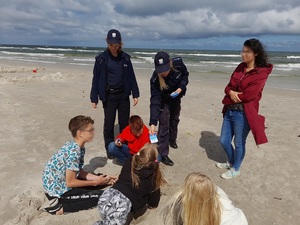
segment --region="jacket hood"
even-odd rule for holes
[[[260,72],[262,72],[268,75],[272,72],[273,68],[273,65],[272,64],[268,64],[267,67],[257,67],[256,69]]]
[[[152,167],[154,166],[149,166],[151,167],[144,167],[140,170],[142,171],[140,174],[141,178],[146,178],[146,179],[153,176],[155,172],[154,168]]]

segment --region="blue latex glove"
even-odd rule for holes
[[[170,95],[171,98],[175,98],[180,94],[177,92],[172,92]]]

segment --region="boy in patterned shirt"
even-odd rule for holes
[[[44,190],[47,197],[51,202],[50,206],[44,209],[46,211],[52,214],[60,215],[66,212],[74,212],[95,207],[100,196],[103,192],[100,187],[110,185],[115,182],[116,178],[104,175],[96,175],[86,172],[82,168],[84,164],[85,146],[84,148],[85,143],[92,141],[94,134],[94,126],[93,128],[94,121],[89,117],[80,115],[71,119],[69,123],[69,129],[71,132],[74,140],[66,142],[63,147],[50,158],[44,169],[42,178]]]

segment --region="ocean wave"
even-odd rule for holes
[[[131,59],[132,63],[135,64],[144,64],[147,62],[139,60]]]
[[[186,63],[184,64],[188,67],[194,67],[201,66],[201,65],[199,62],[198,64],[192,63]]]
[[[229,62],[223,61],[199,61],[199,63],[206,64],[226,64],[224,65],[228,64],[233,65],[237,65],[241,62],[227,61]]]
[[[15,52],[1,51],[0,53],[8,55],[17,55],[32,56],[32,57],[36,56],[49,57],[64,58],[64,54],[47,53],[29,53],[19,52]]]
[[[288,70],[286,71],[291,70],[299,70],[300,68],[300,63],[289,63],[287,64],[278,64],[274,66],[275,69],[280,70]]]
[[[271,73],[270,76],[275,77],[290,77],[293,75],[285,74],[281,74]],[[286,70],[281,70],[284,71]]]
[[[288,59],[300,59],[300,56],[287,56]]]
[[[146,61],[147,62],[154,63],[153,60],[153,58],[151,57],[139,57],[137,58],[142,59]]]
[[[231,58],[240,57],[240,55],[226,54],[214,54],[198,53],[189,53],[185,54],[181,54],[179,55],[193,56],[208,57],[229,57]]]
[[[291,71],[296,69],[290,68],[275,68],[275,70],[282,71]]]
[[[132,52],[135,54],[148,55],[156,55],[156,52]]]
[[[15,49],[17,47],[4,46],[0,46],[0,49]]]
[[[73,49],[69,48],[51,48],[41,47],[37,47],[38,50],[55,51],[75,51]]]
[[[70,63],[68,64],[75,65],[86,66],[90,66],[90,64],[82,63]]]
[[[100,51],[96,50],[86,50],[80,49],[76,49],[77,52],[94,52],[98,53]]]
[[[91,62],[94,62],[96,60],[93,58],[75,58],[72,60],[77,61]]]

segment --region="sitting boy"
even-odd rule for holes
[[[133,155],[137,153],[146,143],[150,143],[149,132],[148,128],[144,125],[143,121],[140,116],[136,115],[134,115],[130,117],[129,121],[129,125],[123,130],[121,134],[118,135],[115,141],[116,142],[111,142],[108,147],[108,150],[109,154],[113,156],[117,161],[117,163],[123,165],[127,158],[131,155]]]
[[[93,128],[94,121],[89,117],[80,115],[71,119],[69,123],[69,129],[71,132],[74,140],[67,142],[59,151],[55,153],[47,163],[43,172],[42,178],[44,190],[47,197],[51,202],[50,206],[43,209],[52,214],[60,215],[66,212],[75,212],[81,210],[88,209],[96,206],[99,198],[103,192],[99,187],[113,184],[116,181],[114,177],[102,175],[98,176],[84,171],[82,168],[84,164],[85,147],[84,146],[86,142],[90,142],[94,136],[94,126]]]

